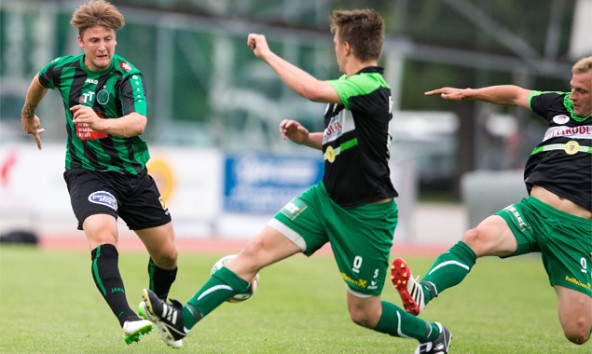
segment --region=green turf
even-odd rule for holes
[[[345,289],[331,257],[318,255],[308,259],[299,255],[261,271],[259,288],[253,298],[241,304],[224,304],[196,326],[179,352],[220,353],[412,353],[417,344],[415,340],[395,338],[358,327],[349,320],[345,303]],[[167,348],[155,331],[143,337],[140,343],[128,346],[123,343],[121,329],[96,290],[90,274],[90,253],[82,251],[46,251],[35,248],[3,245],[0,249],[0,353],[159,353],[176,350]],[[463,284],[447,291],[430,305],[421,317],[441,321],[454,333],[451,353],[591,353],[592,345],[576,346],[564,339],[557,317],[555,295],[547,280],[538,257],[531,256],[501,261],[496,258],[482,259]],[[213,263],[224,254],[208,255],[181,252],[179,274],[170,296],[185,302],[205,280]],[[140,300],[141,289],[147,285],[147,256],[141,252],[122,252],[120,266],[129,300],[134,308]],[[432,258],[407,258],[415,273],[424,273],[431,263]],[[392,287],[387,282],[384,299],[401,304]]]

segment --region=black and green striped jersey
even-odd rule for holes
[[[389,128],[392,117],[392,101],[390,88],[382,75],[383,69],[379,67],[366,67],[350,77],[344,75],[337,80],[328,81],[340,97],[342,104],[329,104],[325,116],[325,127],[322,146],[325,164],[323,181],[329,195],[336,203],[345,208],[349,208],[387,198],[393,198],[398,195],[391,182],[388,162],[390,139]]]
[[[142,73],[137,68],[120,56],[114,54],[110,67],[102,72],[91,71],[84,64],[84,54],[76,56],[65,56],[53,60],[40,71],[38,78],[42,86],[52,89],[56,88],[60,91],[65,109],[66,119],[67,141],[65,169],[85,169],[97,171],[115,171],[127,174],[136,174],[144,169],[149,157],[147,145],[141,137],[121,138],[93,130],[85,124],[74,124],[70,108],[79,104],[92,107],[99,117],[106,119],[121,117],[133,112],[147,116],[148,107]]]
[[[542,141],[532,152],[525,169],[525,179],[528,190],[534,185],[539,185],[559,196],[567,199],[592,211],[592,115],[585,117],[577,117],[573,111],[573,105],[568,92],[550,92],[532,91],[530,97],[530,106],[533,111],[542,117],[549,123]]]

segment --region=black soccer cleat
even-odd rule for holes
[[[154,292],[149,289],[143,289],[143,297],[149,317],[157,319],[162,328],[166,331],[167,337],[174,342],[179,341],[191,331],[184,327],[182,315],[181,311],[182,307],[181,303],[175,300],[170,300],[170,304],[158,297]]]
[[[439,323],[435,322],[440,331],[438,337],[432,342],[421,343],[415,350],[414,354],[448,354],[448,349],[449,349],[452,336],[449,330],[447,329]]]

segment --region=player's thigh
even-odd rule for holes
[[[159,226],[137,230],[135,232],[143,243],[151,257],[158,267],[168,269],[175,266],[178,254],[174,239],[174,231],[172,222],[167,223]]]
[[[101,232],[102,228],[95,228],[97,221],[92,223],[86,223],[86,219],[90,216],[101,214],[110,215],[112,218],[117,219],[118,202],[116,190],[110,181],[104,178],[98,173],[92,171],[78,169],[64,171],[64,177],[69,193],[73,211],[78,221],[78,229],[82,230],[84,229],[89,239],[94,239],[97,234]],[[98,222],[102,223],[109,219],[102,219],[100,217]],[[87,224],[86,229],[82,225]],[[108,230],[113,231],[110,227]]]
[[[517,240],[512,230],[501,216],[497,215],[492,215],[483,220],[476,228],[466,231],[461,239],[475,252],[478,257],[485,256],[507,256],[515,252],[517,248]]]
[[[136,231],[154,228],[164,225],[171,222],[170,212],[161,195],[154,180],[148,174],[144,173],[137,176],[128,176],[129,182],[138,186],[132,190],[120,189],[120,198],[121,200],[118,211],[119,215],[126,223],[130,229]]]
[[[589,334],[592,329],[592,298],[588,295],[582,292],[560,286],[555,286],[558,300],[558,312],[560,322],[566,334],[573,333]]]
[[[302,251],[297,245],[279,231],[269,226],[265,226],[263,230],[243,248],[239,254],[231,261],[226,266],[238,275],[246,279],[255,275],[261,269]]]
[[[118,236],[117,219],[111,215],[107,214],[94,214],[85,218],[82,226],[88,241],[90,249],[94,249],[98,246],[105,244],[110,244],[117,245],[118,241]]]

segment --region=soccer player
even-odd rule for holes
[[[426,95],[440,95],[443,99],[452,100],[472,99],[497,104],[519,106],[533,111],[544,119],[548,126],[541,143],[534,148],[526,165],[524,177],[529,197],[507,207],[482,221],[478,226],[465,232],[460,241],[445,253],[439,256],[420,282],[414,279],[406,263],[401,259],[394,260],[392,268],[393,282],[401,296],[406,310],[415,315],[419,314],[427,304],[445,290],[461,282],[470,271],[479,257],[488,256],[510,257],[533,252],[541,252],[544,266],[557,295],[559,319],[567,339],[576,344],[583,344],[589,339],[592,326],[591,254],[592,250],[592,130],[592,57],[586,57],[576,62],[572,69],[571,92],[548,92],[534,91],[511,85],[494,86],[475,89],[442,88],[426,92]]]
[[[279,132],[282,138],[322,151],[325,161],[324,180],[313,186],[283,207],[257,236],[226,266],[215,272],[194,296],[183,307],[177,300],[167,303],[146,288],[143,293],[144,301],[151,316],[167,328],[171,340],[179,340],[187,335],[197,322],[231,297],[247,289],[252,278],[263,268],[300,252],[310,256],[328,242],[331,244],[335,259],[347,289],[347,305],[352,321],[361,326],[394,336],[416,338],[420,343],[416,353],[447,353],[451,337],[450,332],[439,323],[430,323],[409,314],[399,307],[380,298],[386,276],[394,231],[398,220],[398,210],[393,198],[398,196],[391,182],[388,163],[389,127],[392,117],[392,104],[390,88],[383,78],[383,68],[376,66],[384,38],[384,27],[382,17],[372,9],[333,12],[330,17],[330,27],[334,35],[334,47],[339,70],[345,74],[336,80],[321,81],[283,59],[270,50],[264,36],[259,34],[248,34],[247,43],[255,55],[269,65],[286,85],[308,100],[328,103],[324,116],[325,132],[310,132],[297,121],[286,119],[279,124]]]
[[[60,57],[47,64],[33,79],[28,89],[21,116],[24,131],[34,136],[38,149],[42,148],[40,136],[43,131],[35,111],[49,89],[58,89],[65,106],[67,139],[64,177],[69,193],[73,210],[78,222],[78,229],[84,230],[91,252],[91,273],[97,288],[123,328],[125,343],[139,342],[140,335],[149,332],[153,325],[146,319],[141,319],[128,305],[124,286],[118,267],[118,233],[117,218],[121,217],[143,242],[150,256],[148,264],[149,286],[161,298],[166,298],[177,274],[177,254],[171,217],[154,181],[145,168],[150,156],[146,144],[141,137],[147,123],[147,103],[142,73],[127,60],[115,54],[116,31],[124,26],[124,17],[113,5],[102,0],[95,0],[82,5],[72,14],[71,23],[78,31],[78,42],[83,51],[81,55]],[[179,347],[183,342],[171,341],[171,345]]]

